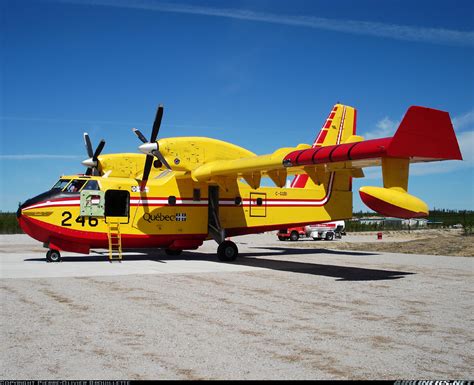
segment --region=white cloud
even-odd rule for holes
[[[454,117],[452,120],[453,125],[455,129],[455,130],[459,130],[463,129],[467,127],[473,127],[474,125],[474,109],[460,116]]]
[[[83,4],[138,9],[219,17],[296,26],[354,34],[381,37],[400,40],[474,47],[474,31],[460,31],[441,28],[428,28],[366,21],[333,19],[309,16],[275,14],[241,9],[220,8],[174,3],[167,3],[150,0],[57,0],[68,3]]]
[[[376,129],[370,131],[363,134],[364,139],[370,139],[388,137],[393,136],[400,123],[399,121],[394,121],[387,117],[384,117],[383,119],[376,123]]]

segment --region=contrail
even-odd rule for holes
[[[5,160],[22,160],[45,159],[52,159],[73,160],[82,158],[85,156],[69,155],[44,154],[16,154],[8,155],[0,154],[0,159]]]
[[[463,31],[440,28],[430,28],[355,20],[334,19],[310,16],[290,15],[285,15],[241,9],[219,8],[173,3],[158,2],[149,0],[55,0],[59,2],[68,3],[138,9],[165,12],[220,17],[285,25],[297,26],[330,31],[387,38],[399,40],[449,45],[474,47],[474,31]]]

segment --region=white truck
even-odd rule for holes
[[[315,240],[332,240],[336,238],[340,239],[345,233],[345,221],[333,221],[324,223],[309,225],[305,226],[305,232],[306,236],[314,239]]]

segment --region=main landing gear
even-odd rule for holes
[[[225,262],[229,262],[233,261],[237,258],[238,254],[238,249],[235,243],[231,241],[227,240],[224,240],[223,242],[219,244],[217,251],[217,255],[219,260]]]
[[[46,254],[46,258],[47,262],[60,262],[61,260],[61,256],[59,251],[58,250],[50,249]]]
[[[225,262],[230,262],[235,260],[238,255],[238,249],[235,243],[227,239],[226,241],[225,230],[221,225],[219,217],[219,188],[216,186],[209,186],[208,222],[208,231],[211,237],[218,243],[217,256],[220,261]]]

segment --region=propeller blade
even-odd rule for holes
[[[164,157],[159,150],[155,150],[157,151],[153,151],[153,153],[159,160],[167,169],[171,170],[171,168],[170,166]]]
[[[159,131],[162,119],[163,113],[163,105],[160,104],[158,108],[153,126],[152,133],[150,138],[150,142],[155,142]]]
[[[90,159],[91,158],[93,157],[93,151],[91,141],[89,136],[88,133],[85,132],[84,135],[84,140],[87,153]]]
[[[146,160],[140,188],[142,192],[145,189],[152,166],[155,157],[157,157],[161,163],[165,165],[168,169],[172,169],[159,151],[159,147],[156,141],[160,128],[163,115],[163,105],[160,104],[158,107],[153,125],[151,136],[149,141],[147,141],[146,137],[137,129],[133,127],[133,131],[136,135],[143,143],[143,144],[139,146],[140,151],[146,154]]]
[[[144,171],[140,187],[141,191],[143,191],[145,187],[148,180],[148,177],[150,173],[154,157],[151,155],[147,155],[145,164]]]
[[[96,161],[97,161],[97,159],[105,145],[105,141],[106,140],[102,139],[96,149],[92,157],[93,160]]]
[[[140,140],[144,143],[148,143],[147,139],[145,137],[137,128],[134,128],[132,129],[133,131]]]
[[[90,175],[88,176],[92,175],[93,169],[89,167],[89,168],[86,169],[85,175]]]

